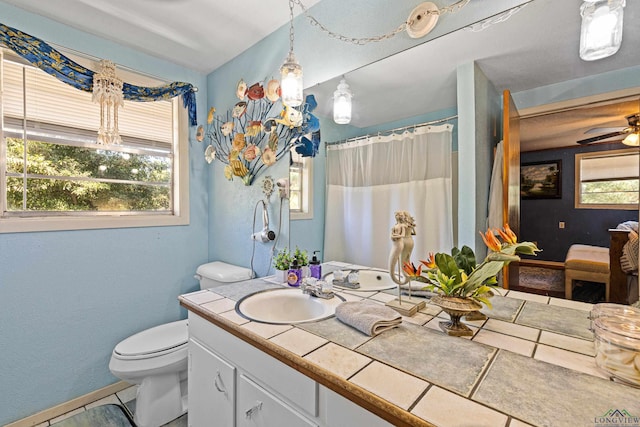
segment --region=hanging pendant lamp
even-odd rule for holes
[[[346,124],[350,123],[352,115],[352,94],[347,83],[346,83],[345,79],[341,79],[334,94],[333,114],[334,122],[338,124]]]
[[[580,45],[580,58],[586,61],[592,61],[608,57],[616,53],[621,46],[623,30],[623,9],[625,6],[625,0],[585,0],[580,9],[582,19]]]
[[[294,38],[293,15],[293,0],[289,0],[290,18],[290,49],[288,55],[280,69],[281,77],[281,97],[284,104],[291,107],[296,107],[301,105],[303,101],[303,77],[302,68],[296,59],[293,50]]]

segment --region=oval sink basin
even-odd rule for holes
[[[294,324],[322,320],[334,315],[336,306],[345,300],[337,294],[332,299],[323,299],[304,294],[300,289],[292,288],[280,288],[260,291],[246,296],[236,303],[235,309],[238,314],[247,319],[263,323],[278,324]]]
[[[341,286],[334,284],[334,286],[343,289],[348,289],[354,291],[378,291],[396,288],[398,285],[392,281],[388,271],[375,269],[360,269],[362,270],[357,270],[359,274],[359,281],[360,287],[356,289]],[[333,281],[334,277],[333,273],[329,273],[323,279],[327,281]],[[349,273],[350,269],[344,269],[345,273]]]

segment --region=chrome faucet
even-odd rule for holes
[[[334,293],[331,286],[326,281],[322,280],[317,280],[313,278],[304,278],[301,287],[303,294],[307,294],[311,296],[326,299],[330,299],[334,297]]]

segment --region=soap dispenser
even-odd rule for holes
[[[312,259],[309,264],[310,264],[310,271],[311,277],[318,279],[321,279],[322,275],[322,271],[320,262],[317,257],[315,253],[321,252],[317,250],[313,252],[313,256]]]
[[[302,273],[297,261],[294,259],[289,270],[287,274],[287,282],[289,286],[296,287],[300,286],[302,275]]]

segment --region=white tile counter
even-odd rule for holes
[[[640,389],[613,382],[595,364],[592,338],[587,317],[591,305],[517,292],[493,297],[493,310],[483,309],[490,319],[466,323],[475,331],[469,338],[450,337],[441,332],[437,322],[448,317],[438,307],[430,304],[411,318],[404,318],[401,326],[372,338],[332,318],[317,322],[289,325],[272,325],[248,321],[235,312],[235,301],[248,293],[277,285],[255,279],[239,285],[233,284],[180,296],[181,304],[218,327],[226,329],[255,347],[276,350],[268,353],[290,365],[300,364],[298,370],[349,399],[359,403],[361,392],[370,394],[368,409],[395,425],[477,426],[595,426],[594,420],[612,409],[625,410],[632,415],[640,416]],[[389,299],[389,291],[368,295],[369,299],[382,303]],[[342,295],[353,301],[362,297],[355,291],[345,291]]]

